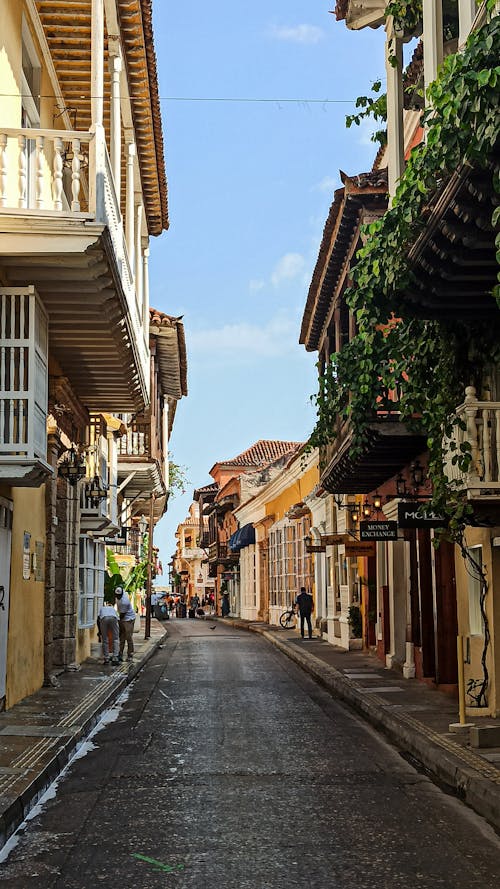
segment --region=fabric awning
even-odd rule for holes
[[[232,552],[238,552],[245,547],[255,543],[255,527],[250,523],[242,527],[231,536],[229,540],[229,547]]]

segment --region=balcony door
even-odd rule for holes
[[[7,646],[8,638],[9,604],[11,549],[12,521],[12,514],[13,506],[12,502],[0,496],[0,704],[5,695],[6,685]]]

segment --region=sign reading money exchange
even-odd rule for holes
[[[398,536],[398,523],[394,521],[362,521],[360,524],[360,540],[371,540],[375,541],[390,540],[396,540]]]
[[[446,519],[441,515],[431,511],[427,511],[422,503],[400,502],[398,505],[398,523],[401,528],[429,528],[444,527],[446,524]]]

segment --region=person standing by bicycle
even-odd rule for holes
[[[299,595],[297,597],[296,602],[298,606],[300,615],[300,629],[302,638],[304,638],[304,622],[307,622],[308,632],[308,638],[312,640],[312,629],[311,616],[313,609],[313,598],[311,594],[307,592],[305,587],[301,587]]]

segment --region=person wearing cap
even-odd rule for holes
[[[125,643],[127,643],[127,660],[132,661],[134,650],[133,634],[136,615],[129,597],[124,591],[122,587],[116,587],[115,594],[119,617],[119,653],[118,660],[121,662],[123,658]]]

